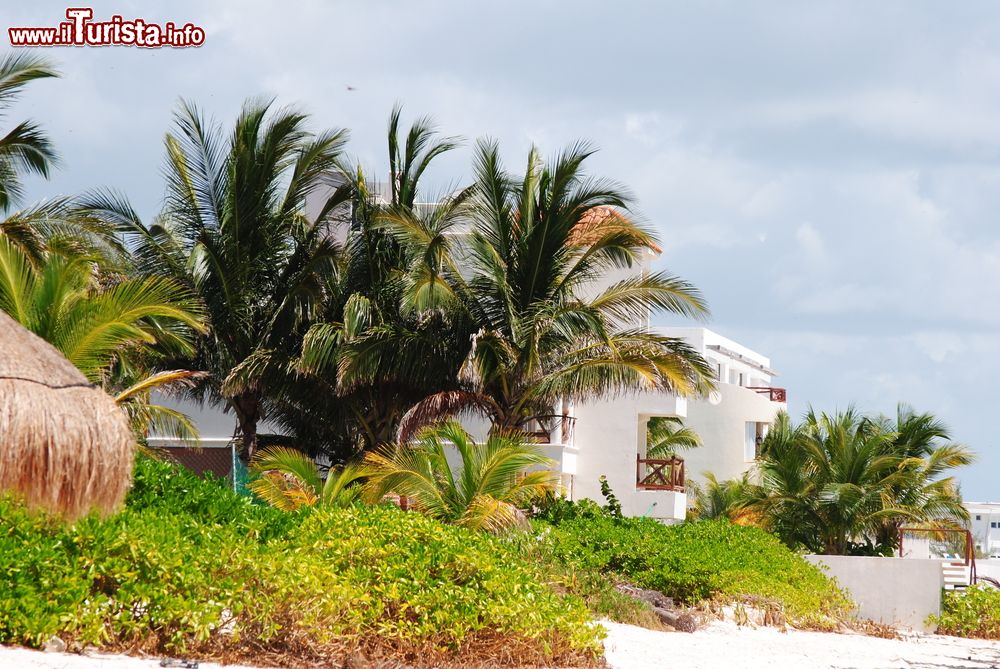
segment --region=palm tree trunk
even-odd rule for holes
[[[237,418],[241,441],[239,452],[242,459],[246,462],[250,462],[256,450],[257,444],[257,428],[260,417],[260,398],[255,394],[246,394],[233,397],[230,401]]]

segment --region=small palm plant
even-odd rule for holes
[[[743,525],[759,525],[763,522],[759,514],[749,508],[752,485],[748,473],[737,479],[719,481],[712,472],[704,472],[705,483],[691,486],[694,497],[694,516],[699,520],[727,519],[734,524]]]
[[[300,451],[285,447],[271,447],[260,450],[252,462],[252,470],[261,476],[248,485],[251,491],[267,503],[282,510],[291,511],[304,507],[320,505],[341,508],[348,507],[358,499],[361,489],[358,482],[361,472],[357,465],[349,463],[338,469],[330,469],[324,481],[314,460]]]
[[[439,520],[472,529],[496,532],[524,525],[527,520],[519,510],[540,495],[553,491],[556,486],[556,474],[548,469],[555,464],[519,432],[492,433],[485,443],[479,445],[455,420],[424,427],[413,444],[402,444],[370,453],[366,456],[364,473],[368,478],[363,495],[368,501],[375,502],[392,493],[411,498],[416,509]],[[460,468],[455,468],[448,457],[450,447],[461,462]],[[547,468],[543,470],[527,471],[537,467]]]
[[[684,426],[682,420],[677,417],[654,417],[649,420],[647,426],[647,456],[651,458],[670,458],[675,457],[678,451],[700,447],[702,443],[700,436],[691,428]]]

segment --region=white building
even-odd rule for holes
[[[970,516],[970,527],[976,549],[988,555],[1000,555],[1000,503],[965,502],[965,506]]]
[[[660,328],[662,334],[684,339],[717,367],[717,390],[707,398],[686,399],[667,393],[641,393],[566,407],[567,420],[553,431],[544,449],[559,465],[567,495],[573,499],[591,498],[603,502],[599,480],[604,475],[627,515],[648,516],[667,521],[683,521],[688,504],[686,483],[700,479],[703,472],[711,471],[721,480],[740,476],[753,465],[760,442],[779,411],[786,409],[784,389],[771,387],[772,375],[768,359],[710,330],[699,328]],[[676,472],[677,464],[646,460],[647,423],[651,417],[679,417],[702,437],[703,446],[680,453],[684,470]]]

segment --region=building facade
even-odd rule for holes
[[[1000,558],[1000,503],[992,502],[985,503],[975,502],[966,502],[965,506],[970,516],[970,529],[973,535],[973,539],[976,549],[985,555]]]

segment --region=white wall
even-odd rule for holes
[[[603,475],[607,477],[609,485],[622,504],[624,512],[630,515],[646,515],[667,520],[681,520],[684,516],[684,493],[638,490],[636,486],[636,456],[644,453],[646,422],[651,416],[684,416],[688,407],[685,400],[666,393],[641,393],[613,399],[577,404],[574,444],[578,452],[573,487],[574,499],[589,498],[602,503],[604,499],[600,491],[599,478]]]
[[[684,451],[680,455],[685,461],[688,480],[702,482],[704,472],[711,471],[720,481],[739,477],[753,466],[753,459],[746,459],[746,422],[773,423],[777,413],[787,406],[782,403],[772,402],[767,396],[742,387],[720,383],[715,398],[689,400],[685,424],[699,434],[703,443],[701,447]]]
[[[231,412],[225,413],[221,407],[213,407],[206,403],[200,404],[192,400],[167,396],[154,392],[151,397],[153,402],[181,412],[190,417],[198,429],[202,439],[211,440],[231,439],[235,432],[237,424],[235,415]],[[281,428],[267,421],[261,421],[258,426],[258,432],[265,434],[282,434]],[[155,440],[160,436],[155,431],[150,435],[150,440]]]
[[[874,557],[807,555],[806,560],[820,567],[830,576],[835,578],[839,586],[846,590],[858,605],[858,615],[862,618],[885,624],[907,627],[919,631],[934,631],[927,623],[928,616],[940,614],[943,580],[940,560],[929,560]]]

